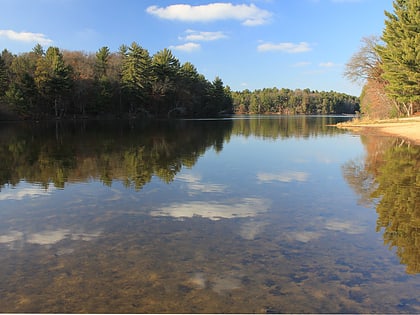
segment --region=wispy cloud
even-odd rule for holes
[[[175,45],[169,46],[169,48],[174,50],[186,52],[191,52],[199,50],[201,47],[201,45],[197,43],[190,42],[183,44],[179,45]]]
[[[220,31],[213,32],[205,31],[198,31],[189,29],[185,31],[186,35],[182,37],[183,36],[179,37],[180,40],[189,41],[212,41],[227,38],[227,35]]]
[[[308,180],[309,174],[305,172],[291,171],[285,171],[287,172],[277,173],[279,174],[271,173],[259,173],[257,174],[257,178],[260,183],[265,182],[272,182],[276,181],[283,182],[289,182],[296,181],[303,182]]]
[[[53,192],[54,189],[50,187],[51,188],[46,189],[34,187],[28,187],[26,188],[17,188],[3,189],[3,190],[0,194],[0,201],[3,200],[17,200],[30,199],[39,197],[49,195]]]
[[[150,6],[146,9],[146,12],[163,19],[172,20],[176,20],[186,22],[207,22],[221,20],[236,20],[241,21],[244,26],[254,26],[264,24],[268,22],[272,15],[269,11],[259,8],[253,4],[241,4],[235,5],[231,3],[211,3],[209,4],[192,6],[194,5],[182,4],[170,5],[166,7]]]
[[[191,174],[183,174],[177,176],[177,179],[186,183],[189,191],[187,192],[191,195],[199,192],[202,193],[220,193],[226,191],[227,187],[226,186],[221,184],[207,183],[203,183],[200,176]]]
[[[301,53],[311,51],[312,49],[308,43],[304,42],[296,43],[287,42],[283,42],[281,43],[265,43],[258,45],[257,50],[260,52],[278,51],[282,52],[291,53]]]
[[[318,65],[321,67],[329,68],[334,67],[338,65],[332,62],[323,62]]]
[[[305,243],[319,238],[323,235],[322,234],[321,232],[301,231],[298,231],[294,232],[289,232],[286,234],[286,238],[290,240],[293,240]]]
[[[269,202],[263,199],[257,198],[243,198],[235,202],[230,202],[226,203],[218,202],[209,202],[195,201],[183,203],[176,203],[151,211],[151,216],[169,216],[180,219],[185,218],[191,218],[195,216],[203,217],[212,220],[216,220],[234,218],[253,217],[261,213],[268,211],[269,207]]]
[[[42,45],[50,45],[53,41],[46,36],[46,35],[41,33],[23,32],[18,32],[11,30],[0,30],[0,37],[4,37],[14,41],[17,41],[31,43],[38,43]]]
[[[24,241],[28,243],[34,244],[45,245],[49,245],[57,243],[62,240],[69,239],[75,241],[89,241],[93,240],[101,235],[103,231],[93,231],[87,232],[77,231],[72,231],[68,229],[57,229],[55,230],[42,230],[35,233],[26,233],[19,231],[14,230],[10,231],[6,234],[0,235],[0,244],[10,244],[14,242],[19,242]]]
[[[366,231],[367,227],[359,222],[350,220],[344,221],[346,220],[331,219],[325,223],[325,229],[334,231],[338,231],[349,234],[360,234]]]

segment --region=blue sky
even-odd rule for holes
[[[353,53],[359,49],[362,36],[381,35],[384,27],[384,10],[392,11],[392,0],[254,0],[208,1],[105,0],[0,0],[0,50],[6,48],[14,53],[30,51],[38,41],[43,47],[54,46],[64,49],[95,52],[103,46],[108,46],[111,51],[117,51],[121,44],[130,45],[134,40],[149,51],[151,55],[164,48],[169,48],[182,63],[190,60],[210,82],[217,76],[221,77],[225,85],[229,85],[233,90],[256,89],[267,87],[290,88],[308,88],[312,90],[333,90],[358,96],[362,87],[354,84],[343,78],[344,67]]]

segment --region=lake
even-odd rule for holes
[[[331,125],[350,118],[337,116],[237,116],[223,119],[151,121],[19,123],[0,123],[0,308],[2,312],[87,313],[420,313],[420,148],[400,139],[371,135],[357,136]]]

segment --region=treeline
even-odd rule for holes
[[[230,91],[218,76],[210,83],[189,61],[181,64],[169,49],[164,49],[151,56],[147,50],[134,42],[130,46],[122,45],[118,52],[110,52],[109,47],[102,47],[95,53],[61,50],[56,47],[50,47],[45,51],[38,43],[31,52],[15,55],[5,49],[0,56],[0,110],[17,114],[22,118],[40,119],[47,118],[110,116],[115,117],[133,117],[144,116],[153,117],[186,116],[194,117],[211,116],[233,111]]]
[[[394,13],[385,11],[386,19],[382,37],[371,36],[362,39],[363,44],[359,51],[354,54],[346,65],[345,76],[353,81],[364,81],[364,86],[361,97],[361,110],[364,115],[373,118],[386,118],[412,115],[420,111],[420,5],[420,0],[395,0],[393,3]]]
[[[276,88],[265,88],[252,91],[246,90],[239,92],[232,92],[234,111],[237,113],[251,113],[258,114],[267,113],[290,114],[353,114],[359,110],[359,101],[358,97],[332,91],[328,92],[324,91],[320,92],[307,89],[302,90],[300,89],[293,90],[284,88],[280,89]]]

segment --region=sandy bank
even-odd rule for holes
[[[406,139],[416,144],[420,145],[420,116],[415,116],[417,117],[404,118],[388,120],[370,121],[357,120],[343,123],[337,124],[337,127],[351,130],[358,134],[369,134],[386,135],[393,136]]]

